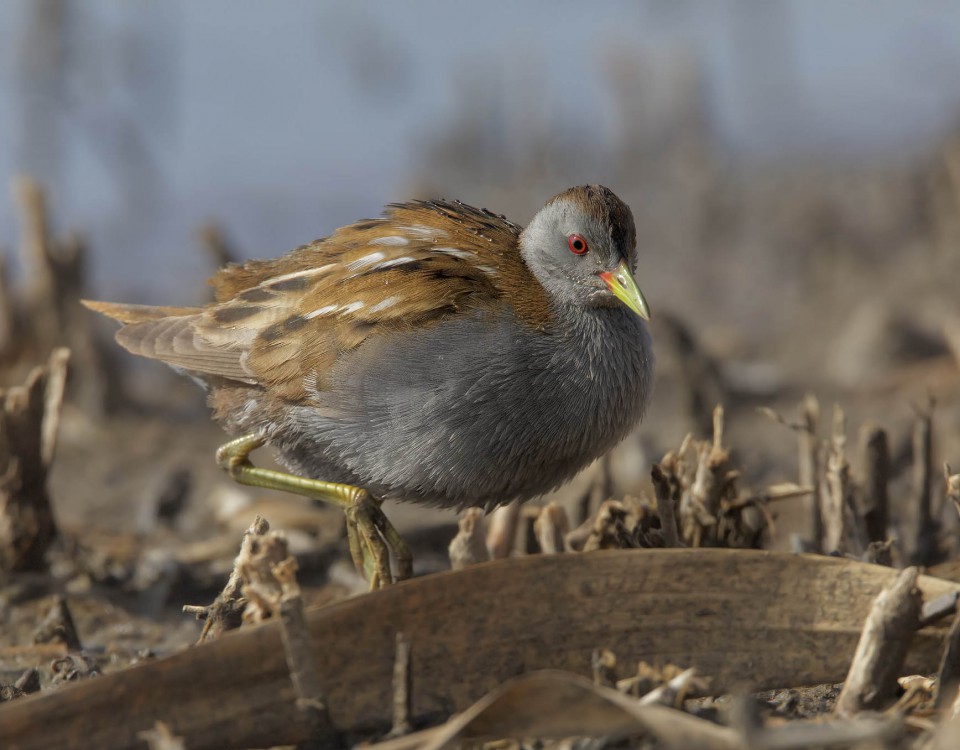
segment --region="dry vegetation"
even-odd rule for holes
[[[403,507],[387,509],[415,548],[419,578],[371,595],[349,565],[340,514],[291,498],[242,491],[217,475],[211,455],[221,436],[206,420],[196,394],[157,368],[133,370],[75,303],[84,292],[87,251],[81,239],[54,236],[40,189],[27,181],[16,185],[26,277],[17,285],[0,272],[0,407],[0,739],[10,748],[238,748],[300,743],[303,747],[374,743],[385,750],[463,745],[554,747],[791,748],[822,747],[949,748],[960,746],[960,651],[958,510],[960,450],[960,139],[952,139],[925,157],[875,170],[849,168],[738,170],[723,164],[703,133],[695,86],[688,80],[671,119],[643,119],[643,92],[624,90],[624,133],[616,154],[597,155],[548,138],[532,123],[522,159],[490,142],[483,100],[427,152],[418,192],[437,186],[518,217],[578,176],[587,161],[634,206],[644,251],[641,280],[654,309],[659,372],[656,402],[645,424],[623,445],[540,505],[453,516]],[[220,233],[207,231],[204,240],[218,262],[233,255]]]

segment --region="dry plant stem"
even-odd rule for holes
[[[938,672],[936,684],[935,705],[937,709],[945,709],[953,704],[960,696],[960,614],[956,614],[944,644],[944,649]]]
[[[917,585],[919,569],[912,567],[901,571],[894,583],[882,591],[875,601],[866,621],[843,688],[838,698],[835,710],[838,715],[851,716],[863,710],[878,710],[892,696],[897,686],[896,680],[909,647],[918,628],[922,597]]]
[[[280,614],[282,639],[289,673],[297,695],[296,705],[298,710],[311,729],[310,743],[323,748],[335,747],[341,744],[328,713],[323,685],[318,671],[300,588],[295,578],[296,562],[291,556],[281,563],[273,566],[272,571],[281,588]]]
[[[542,554],[557,554],[565,551],[565,535],[570,531],[566,513],[563,508],[554,502],[549,502],[540,512],[534,524],[534,531]]]
[[[677,547],[681,546],[679,538],[675,504],[669,480],[658,463],[654,464],[651,470],[651,478],[655,492],[658,511],[665,547]]]
[[[34,322],[43,335],[43,340],[47,341],[56,336],[57,318],[56,313],[59,307],[56,300],[57,292],[57,284],[52,257],[52,244],[47,220],[46,203],[43,192],[34,180],[26,177],[20,177],[11,182],[11,191],[16,202],[21,224],[20,252],[25,266],[29,272],[33,287],[30,292],[33,297],[53,302],[45,314],[48,319]],[[43,311],[38,309],[37,314],[44,315]]]
[[[656,704],[671,705],[678,705],[690,691],[696,679],[697,673],[696,669],[690,667],[674,677],[664,684],[650,691],[637,700],[640,705],[652,705]]]
[[[14,684],[16,688],[27,694],[38,692],[41,688],[40,675],[38,670],[31,667],[24,671]]]
[[[91,316],[80,314],[79,303],[84,291],[86,254],[84,244],[78,236],[72,235],[59,242],[52,237],[48,224],[46,203],[43,192],[33,180],[24,177],[13,180],[11,187],[17,206],[21,229],[20,251],[29,278],[22,319],[25,330],[19,332],[18,355],[26,358],[44,356],[55,347],[67,344],[73,352],[74,370],[72,389],[75,401],[91,414],[102,414],[110,401],[117,398],[115,373],[107,367],[103,351],[96,338]]]
[[[960,474],[953,474],[949,464],[944,463],[945,494],[947,501],[953,504],[958,513],[960,513]]]
[[[41,624],[34,633],[34,643],[43,643],[60,642],[64,644],[68,651],[80,651],[82,647],[74,622],[66,601],[61,595],[57,595],[51,608]]]
[[[844,549],[845,533],[844,516],[850,494],[849,467],[845,454],[845,417],[839,406],[834,406],[833,427],[827,465],[827,483],[828,491],[821,499],[821,511],[823,526],[823,552],[852,551]]]
[[[693,485],[691,487],[691,495],[699,502],[709,515],[715,516],[720,508],[721,494],[723,487],[723,478],[725,474],[729,458],[728,452],[723,448],[724,414],[723,407],[718,405],[713,411],[713,442],[708,446],[704,446],[699,452],[697,469]]]
[[[861,427],[859,440],[860,450],[860,464],[862,471],[862,503],[861,512],[869,541],[874,542],[884,542],[887,538],[887,529],[889,521],[889,504],[888,487],[890,471],[890,459],[886,430],[874,423],[866,423]]]
[[[409,642],[402,633],[397,633],[396,640],[396,651],[393,675],[393,718],[390,736],[395,737],[406,735],[412,731],[411,717],[412,713],[412,692],[411,647]]]
[[[521,505],[519,502],[512,502],[494,510],[489,517],[486,544],[490,559],[502,559],[510,556],[514,546]]]
[[[47,476],[54,456],[58,424],[69,353],[65,348],[53,351],[46,366],[33,369],[23,386],[0,390],[0,572],[40,571],[46,568],[45,555],[58,533],[47,491]]]
[[[713,441],[693,443],[687,436],[676,453],[668,453],[660,463],[665,474],[673,475],[678,486],[687,487],[682,493],[679,508],[681,535],[684,542],[690,546],[713,546],[719,539],[717,522],[723,500],[730,487],[730,475],[729,454],[723,447],[724,415],[722,405],[714,408]],[[687,453],[692,451],[695,457],[695,467],[692,472],[692,478],[688,479]]]
[[[258,514],[244,534],[240,551],[235,559],[232,572],[224,588],[211,605],[207,606],[186,605],[182,608],[184,612],[206,620],[198,642],[202,643],[208,638],[217,638],[224,632],[240,626],[246,601],[242,594],[243,577],[241,573],[244,561],[249,557],[254,537],[265,535],[269,530],[269,523]]]
[[[798,432],[798,464],[799,486],[812,488],[812,493],[809,502],[811,525],[810,533],[814,551],[823,551],[824,525],[821,509],[820,460],[820,442],[817,436],[820,414],[820,406],[815,396],[808,394],[800,405],[800,424]]]
[[[8,271],[5,255],[6,251],[0,247],[0,364],[6,365],[16,361],[21,347],[23,343],[20,339],[20,322],[18,318]]]
[[[934,403],[930,398],[925,408],[917,409],[917,418],[913,435],[913,479],[917,518],[915,545],[913,556],[915,564],[927,566],[935,563],[939,557],[938,542],[939,525],[933,515],[931,490],[932,472],[932,418]]]
[[[490,559],[486,544],[484,524],[484,511],[479,508],[468,508],[459,521],[459,531],[449,545],[448,550],[451,562],[451,567],[455,570],[459,570],[471,565]]]

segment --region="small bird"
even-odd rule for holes
[[[283,490],[337,504],[346,511],[349,547],[354,561],[375,588],[411,574],[410,550],[379,508],[388,499],[445,507],[494,507],[551,491],[621,441],[641,418],[652,390],[654,368],[648,306],[634,279],[637,261],[635,224],[629,207],[606,187],[591,185],[570,188],[550,199],[524,230],[502,216],[455,201],[415,201],[388,206],[383,217],[351,224],[279,258],[227,265],[211,279],[216,301],[203,307],[164,307],[84,301],[88,307],[123,323],[116,340],[130,352],[165,362],[204,385],[215,420],[239,437],[218,449],[218,464],[240,483]],[[265,444],[272,447],[290,474],[254,467],[249,454]]]

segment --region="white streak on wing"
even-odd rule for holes
[[[471,261],[476,259],[476,254],[470,251],[452,247],[436,247],[431,249],[432,252],[442,253],[465,260]]]
[[[412,225],[399,227],[400,230],[418,239],[425,240],[432,240],[447,236],[446,232],[436,228],[419,225]]]
[[[347,264],[347,268],[351,270],[356,270],[372,264],[384,259],[386,256],[384,252],[379,251],[375,251],[350,262]]]
[[[326,264],[326,265],[314,268],[310,268],[270,278],[262,282],[265,284],[271,284],[301,277],[310,276],[322,273],[333,267],[336,264]]]
[[[416,259],[407,255],[402,257],[394,258],[377,264],[374,269],[378,270],[383,269],[416,261]]]
[[[486,274],[490,276],[497,276],[497,270],[491,266],[482,265],[476,267],[482,271]]]
[[[329,305],[310,312],[303,316],[306,319],[311,319],[322,316],[331,314],[338,310],[338,305],[335,304]]]
[[[402,236],[388,236],[376,238],[370,241],[370,245],[399,246],[405,246],[409,244],[409,240]]]
[[[392,306],[400,300],[400,297],[396,296],[390,296],[370,308],[370,312],[379,312]]]
[[[339,315],[347,314],[351,313],[364,307],[366,302],[360,301],[355,301],[343,306],[339,311]]]

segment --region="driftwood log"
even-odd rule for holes
[[[410,641],[411,718],[414,724],[441,720],[468,705],[513,676],[536,669],[559,668],[589,676],[594,648],[608,647],[626,664],[642,661],[695,667],[717,692],[743,687],[748,678],[756,689],[842,681],[875,596],[898,576],[895,570],[845,559],[726,549],[658,549],[512,558],[421,578],[307,613],[307,621],[331,719],[338,730],[349,735],[390,729],[397,632]],[[137,734],[162,721],[191,748],[237,748],[299,743],[309,737],[309,724],[296,707],[297,696],[286,661],[278,622],[240,630],[185,652],[47,694],[22,698],[0,707],[0,746],[13,750],[141,747]],[[903,668],[910,674],[936,671],[945,629],[929,627],[918,631]],[[921,576],[917,584],[927,599],[960,590],[957,584]]]

